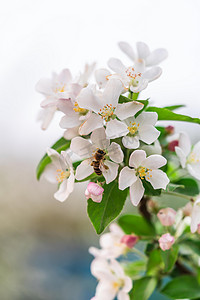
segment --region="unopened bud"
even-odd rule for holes
[[[174,133],[174,126],[168,125],[170,126],[165,127],[165,129],[166,133],[170,135]]]
[[[159,210],[159,211],[157,215],[157,216],[163,226],[170,226],[174,224],[176,215],[176,211],[174,209],[170,208],[167,208],[163,209]]]
[[[168,233],[167,233],[163,235],[162,235],[159,240],[159,245],[160,247],[163,251],[168,250],[171,248],[175,241],[175,238]]]
[[[85,191],[85,195],[87,199],[91,198],[94,202],[99,202],[97,203],[101,202],[104,190],[99,184],[92,182],[90,182],[87,187]]]
[[[129,249],[133,248],[138,241],[138,237],[133,235],[124,235],[121,240],[120,242],[124,244],[129,248],[131,248]]]
[[[171,141],[168,145],[168,150],[174,152],[175,152],[175,146],[176,148],[179,144],[179,141],[178,140],[175,140]]]

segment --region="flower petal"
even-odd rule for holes
[[[110,69],[116,73],[120,74],[121,75],[125,73],[123,72],[125,72],[127,68],[124,66],[120,59],[114,58],[110,58],[108,62],[108,65]]]
[[[200,163],[195,163],[197,164],[187,164],[187,168],[190,174],[197,179],[200,180]]]
[[[81,137],[76,137],[72,139],[70,147],[71,150],[82,158],[86,158],[91,157],[95,148],[88,140]]]
[[[118,171],[119,165],[110,161],[106,160],[103,164],[109,168],[107,169],[103,167],[101,168],[103,175],[104,176],[106,180],[106,184],[108,184],[114,180],[117,176],[118,175]]]
[[[130,199],[134,206],[137,206],[142,198],[144,194],[144,188],[142,182],[138,177],[137,180],[131,185],[130,190]]]
[[[95,94],[92,85],[91,87],[90,85],[85,88],[83,88],[77,98],[77,102],[79,106],[79,107],[94,111],[94,112],[98,113],[102,106],[99,99]]]
[[[58,80],[61,85],[65,85],[66,83],[70,83],[72,81],[72,77],[71,73],[69,69],[63,69],[59,75],[58,76]]]
[[[175,151],[180,161],[180,163],[183,169],[184,167],[185,169],[186,163],[186,156],[182,149],[179,147],[175,147]]]
[[[75,113],[74,115],[73,112],[71,116],[63,116],[61,119],[60,124],[59,122],[60,127],[64,129],[76,127],[81,123],[79,119],[79,115]]]
[[[118,294],[118,300],[130,300],[130,296],[127,294],[129,293],[127,293],[122,290],[120,290]]]
[[[166,57],[167,59],[168,54],[167,50],[163,48],[158,48],[160,49],[157,49],[151,52],[151,53],[146,59],[146,66],[151,66],[156,65],[163,61]]]
[[[130,131],[127,128],[126,124],[122,123],[124,122],[119,121],[116,119],[115,119],[108,122],[107,123],[106,130],[106,134],[108,138],[113,139],[120,137],[127,134]]]
[[[141,125],[155,125],[158,119],[158,114],[155,112],[144,112],[144,111],[136,118],[136,122],[140,124]]]
[[[85,160],[77,167],[76,172],[75,178],[78,180],[81,180],[87,177],[93,173],[94,171],[93,167],[91,165],[91,161],[92,160],[89,159]]]
[[[125,147],[129,149],[136,149],[138,148],[140,144],[139,139],[139,138],[137,135],[133,137],[129,136],[125,136],[122,138],[122,142],[124,146]]]
[[[181,148],[185,155],[186,156],[188,156],[191,150],[191,142],[189,137],[187,133],[183,132],[181,132],[179,138],[179,148]]]
[[[146,154],[144,150],[135,150],[131,155],[129,159],[129,164],[131,167],[138,168],[140,165],[141,167],[141,165],[146,158]]]
[[[124,155],[122,150],[119,144],[118,144],[114,142],[112,142],[110,146],[107,148],[108,152],[108,154],[111,160],[117,163],[121,163],[123,161]]]
[[[143,162],[142,166],[149,169],[156,169],[160,168],[165,165],[166,165],[167,161],[163,156],[154,154],[155,155],[152,155],[146,158]]]
[[[91,113],[89,117],[88,117],[84,123],[82,123],[79,129],[79,134],[82,135],[87,135],[93,131],[94,130],[98,128],[101,128],[103,126],[103,122],[102,118],[98,115],[94,114],[96,113]]]
[[[72,115],[70,114],[74,114],[79,115],[73,110],[75,106],[74,105],[70,99],[59,99],[57,102],[57,108],[65,114],[65,115],[70,116]]]
[[[66,140],[70,140],[75,137],[78,136],[79,136],[79,126],[72,128],[70,128],[66,129],[63,136]]]
[[[50,96],[53,93],[52,88],[52,80],[47,78],[42,78],[44,79],[40,79],[37,83],[35,87],[36,91],[40,93],[41,93],[46,96]]]
[[[143,42],[137,42],[136,45],[138,53],[139,60],[140,59],[145,59],[148,55],[149,57],[150,52],[149,48],[147,44]]]
[[[52,183],[57,183],[56,174],[57,176],[56,169],[57,169],[55,165],[51,163],[47,165],[44,170],[43,174],[42,174],[46,180]]]
[[[148,144],[152,144],[159,136],[160,135],[160,131],[156,129],[153,125],[146,125],[142,126],[139,126],[138,132],[139,134],[140,140],[141,140],[146,143]]]
[[[121,41],[121,42],[118,43],[120,49],[133,61],[135,60],[136,56],[131,46],[126,42]]]
[[[161,68],[157,66],[158,67],[153,67],[150,69],[146,71],[145,72],[143,75],[144,78],[148,80],[148,82],[150,82],[158,78],[159,78],[162,73],[162,69]]]
[[[151,171],[150,172],[150,176],[146,175],[145,178],[146,180],[150,182],[154,189],[166,189],[166,185],[167,186],[169,182],[169,178],[167,177],[166,173],[165,173],[161,170],[153,170]]]
[[[101,104],[102,108],[104,105],[110,105],[110,104],[114,107],[116,107],[118,103],[119,97],[123,89],[122,83],[121,80],[120,80],[116,78],[112,78],[110,79],[109,79],[106,85],[103,93],[101,97]]]
[[[126,189],[126,188],[131,186],[137,179],[136,174],[135,176],[135,171],[134,169],[130,169],[130,168],[126,166],[127,167],[124,167],[121,171],[119,175],[119,189],[122,190]]]
[[[102,149],[107,149],[109,147],[110,141],[110,140],[106,138],[105,128],[103,127],[101,128],[99,128],[93,131],[91,135],[91,140],[94,146],[98,148],[104,150]]]
[[[108,80],[107,77],[108,76],[111,74],[110,71],[104,68],[100,69],[99,69],[95,71],[95,78],[97,83],[99,87],[100,88],[104,88],[106,85]]]
[[[199,198],[194,204],[192,211],[191,220],[191,232],[194,233],[197,231],[198,226],[200,223],[200,205],[199,200],[200,202]]]
[[[134,101],[130,102],[121,104],[118,104],[115,110],[115,113],[120,120],[123,120],[135,115],[137,112],[141,110],[144,106],[143,104],[136,101]]]

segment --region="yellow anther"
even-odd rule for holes
[[[128,126],[129,133],[132,135],[133,135],[137,132],[139,127],[139,122],[136,126],[136,122],[132,122],[134,123],[130,122],[130,126]]]
[[[62,183],[64,179],[68,178],[70,175],[70,170],[62,171],[64,170],[58,169],[55,171],[57,172],[56,179],[58,182],[58,183]]]
[[[83,115],[87,113],[87,110],[83,108],[80,108],[77,102],[75,102],[74,105],[75,107],[73,109],[74,111],[80,113],[82,115]]]
[[[113,118],[114,112],[116,107],[112,106],[112,104],[108,104],[104,105],[103,109],[102,110],[101,108],[98,114],[101,116],[102,120],[103,119],[107,122],[109,121],[112,116]]]
[[[147,179],[151,179],[149,178],[153,176],[151,174],[150,176],[150,171],[152,171],[152,170],[141,166],[141,168],[140,166],[137,170],[137,174],[140,178],[141,179],[143,180],[147,175]]]

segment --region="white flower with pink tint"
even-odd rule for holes
[[[182,168],[187,168],[188,172],[194,177],[199,180],[200,180],[200,141],[194,145],[193,149],[191,143],[189,136],[186,133],[182,132],[181,134],[180,132],[178,147],[175,147],[175,151],[180,161]]]
[[[50,157],[52,162],[46,166],[44,171],[43,174],[46,179],[50,182],[59,184],[59,186],[58,190],[54,195],[55,199],[56,199],[61,202],[65,201],[68,197],[73,191],[75,178],[74,173],[72,162],[68,154],[64,151],[62,151],[60,155],[58,152],[53,149],[48,148],[47,151],[48,156]]]
[[[98,257],[102,257],[107,259],[116,258],[127,253],[128,252],[133,248],[138,241],[138,237],[134,235],[126,235],[120,227],[116,223],[112,223],[109,228],[110,232],[105,234],[101,235],[99,242],[101,249],[98,249],[94,247],[89,247],[89,251],[93,256]]]
[[[98,285],[97,286],[95,295],[94,299],[97,300],[114,300],[116,296],[118,300],[129,300],[130,298],[128,294],[132,288],[132,281],[130,277],[126,276],[122,267],[119,262],[115,260],[111,260],[110,262],[102,258],[97,258],[95,259],[94,259],[91,265],[91,271],[92,275],[96,277],[99,281]]]
[[[85,195],[87,199],[90,199],[90,197],[93,201],[98,203],[102,201],[102,198],[104,190],[99,184],[92,182],[90,182],[87,187],[85,191]]]
[[[176,215],[176,211],[174,209],[170,208],[166,208],[159,210],[159,211],[157,215],[158,218],[163,226],[170,226],[174,224],[175,222]]]
[[[119,165],[123,160],[124,155],[119,144],[112,142],[110,145],[110,140],[106,136],[105,130],[103,127],[93,131],[91,135],[91,140],[85,139],[81,137],[76,137],[72,139],[70,149],[75,153],[80,156],[81,159],[85,159],[81,163],[76,170],[76,179],[81,180],[87,177],[95,172],[99,176],[103,174],[105,178],[107,184],[113,181],[117,177]],[[95,164],[97,157],[102,157]]]
[[[159,155],[151,155],[147,158],[144,150],[135,150],[131,155],[129,159],[129,167],[127,166],[122,169],[119,175],[119,189],[122,190],[127,189],[125,188],[130,187],[130,198],[133,204],[133,205],[137,206],[142,198],[144,194],[144,188],[142,182],[144,179],[150,183],[154,189],[165,189],[169,182],[169,178],[167,176],[163,171],[158,169],[167,164],[167,160],[163,156]]]
[[[162,250],[165,251],[170,249],[174,243],[175,242],[175,238],[169,233],[165,233],[167,234],[164,234],[160,237],[158,241],[159,241],[159,245]]]
[[[200,223],[200,197],[198,197],[193,206],[191,216],[191,232],[194,233],[197,231]]]

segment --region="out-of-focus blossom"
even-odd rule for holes
[[[160,133],[161,132],[157,130],[154,125],[156,124],[158,116],[157,113],[153,112],[142,112],[137,118],[131,117],[125,120],[124,121],[127,126],[128,132],[128,134],[122,138],[122,142],[125,147],[131,149],[135,149],[139,147],[140,145],[140,140],[146,143],[147,144],[151,144],[159,137]]]
[[[87,199],[90,199],[90,197],[93,201],[98,203],[101,202],[104,190],[99,184],[92,182],[90,182],[87,187],[85,191],[85,195]]]
[[[188,172],[194,177],[199,180],[200,180],[200,141],[194,145],[193,149],[191,143],[189,136],[186,133],[182,132],[181,134],[180,132],[179,143],[178,147],[175,147],[175,151],[177,155],[179,158],[182,168],[187,168]]]
[[[160,238],[159,241],[159,245],[162,250],[165,251],[170,249],[174,243],[175,242],[175,238],[169,233],[165,233],[167,234],[163,234]]]
[[[98,175],[103,174],[106,180],[107,185],[117,177],[119,165],[118,164],[122,162],[124,156],[122,151],[120,145],[114,142],[110,144],[110,140],[106,136],[105,130],[103,127],[93,131],[91,135],[91,142],[88,140],[81,137],[76,137],[72,139],[70,147],[72,151],[78,155],[83,159],[86,158],[76,169],[76,179],[81,180],[87,177],[93,173],[95,169],[98,169]],[[99,158],[97,163],[95,163],[97,156]],[[112,161],[108,160],[109,157]]]
[[[179,143],[179,141],[178,140],[175,140],[171,141],[168,145],[168,150],[174,152],[175,152],[175,148],[178,147]]]
[[[158,217],[160,221],[163,226],[170,226],[174,224],[175,222],[176,215],[176,211],[174,209],[170,208],[167,208],[159,210],[158,215],[157,213],[157,217]]]
[[[47,151],[48,156],[50,157],[52,162],[46,166],[44,171],[43,174],[48,181],[50,182],[59,184],[59,186],[58,190],[54,195],[55,199],[59,200],[61,202],[65,201],[67,198],[72,192],[74,188],[74,182],[75,178],[73,169],[72,162],[68,154],[64,151],[62,151],[60,155],[58,152],[53,149],[48,148]]]
[[[96,289],[95,300],[114,300],[116,296],[118,300],[129,300],[130,298],[128,294],[132,288],[132,281],[130,277],[126,276],[122,267],[118,261],[114,260],[114,259],[109,262],[102,258],[98,258],[94,259],[91,265],[91,271],[92,275],[96,277],[99,281],[99,282]]]
[[[188,202],[183,208],[182,210],[185,217],[186,216],[191,216],[192,212],[192,209],[193,207],[191,202]]]
[[[85,64],[84,71],[82,72],[81,73],[77,81],[82,87],[86,87],[88,85],[88,81],[94,71],[96,64],[97,63],[93,63],[91,64]]]
[[[165,129],[166,133],[172,135],[170,134],[174,134],[174,126],[168,125],[170,126],[165,127]]]
[[[194,204],[192,209],[191,220],[191,232],[194,233],[198,230],[198,227],[200,223],[200,197],[198,197]]]
[[[137,206],[142,198],[144,194],[144,188],[142,182],[143,179],[150,182],[154,189],[166,189],[166,187],[169,182],[167,175],[163,171],[158,169],[167,163],[166,159],[160,155],[152,155],[146,158],[146,154],[144,150],[135,150],[131,155],[129,159],[129,164],[131,168],[127,166],[122,169],[119,176],[119,189],[123,190],[130,186],[130,198],[133,204],[133,205]]]
[[[137,63],[143,61],[144,61],[146,67],[147,66],[148,67],[157,65],[167,58],[168,54],[167,50],[163,48],[158,48],[151,52],[147,44],[143,42],[137,42],[136,45],[137,51],[137,55],[133,49],[127,42],[121,41],[119,44],[120,49],[133,61]]]
[[[149,156],[155,154],[161,155],[162,153],[162,148],[160,144],[159,140],[157,140],[151,145],[145,145],[141,146],[141,150],[144,150],[146,152],[147,156]]]

